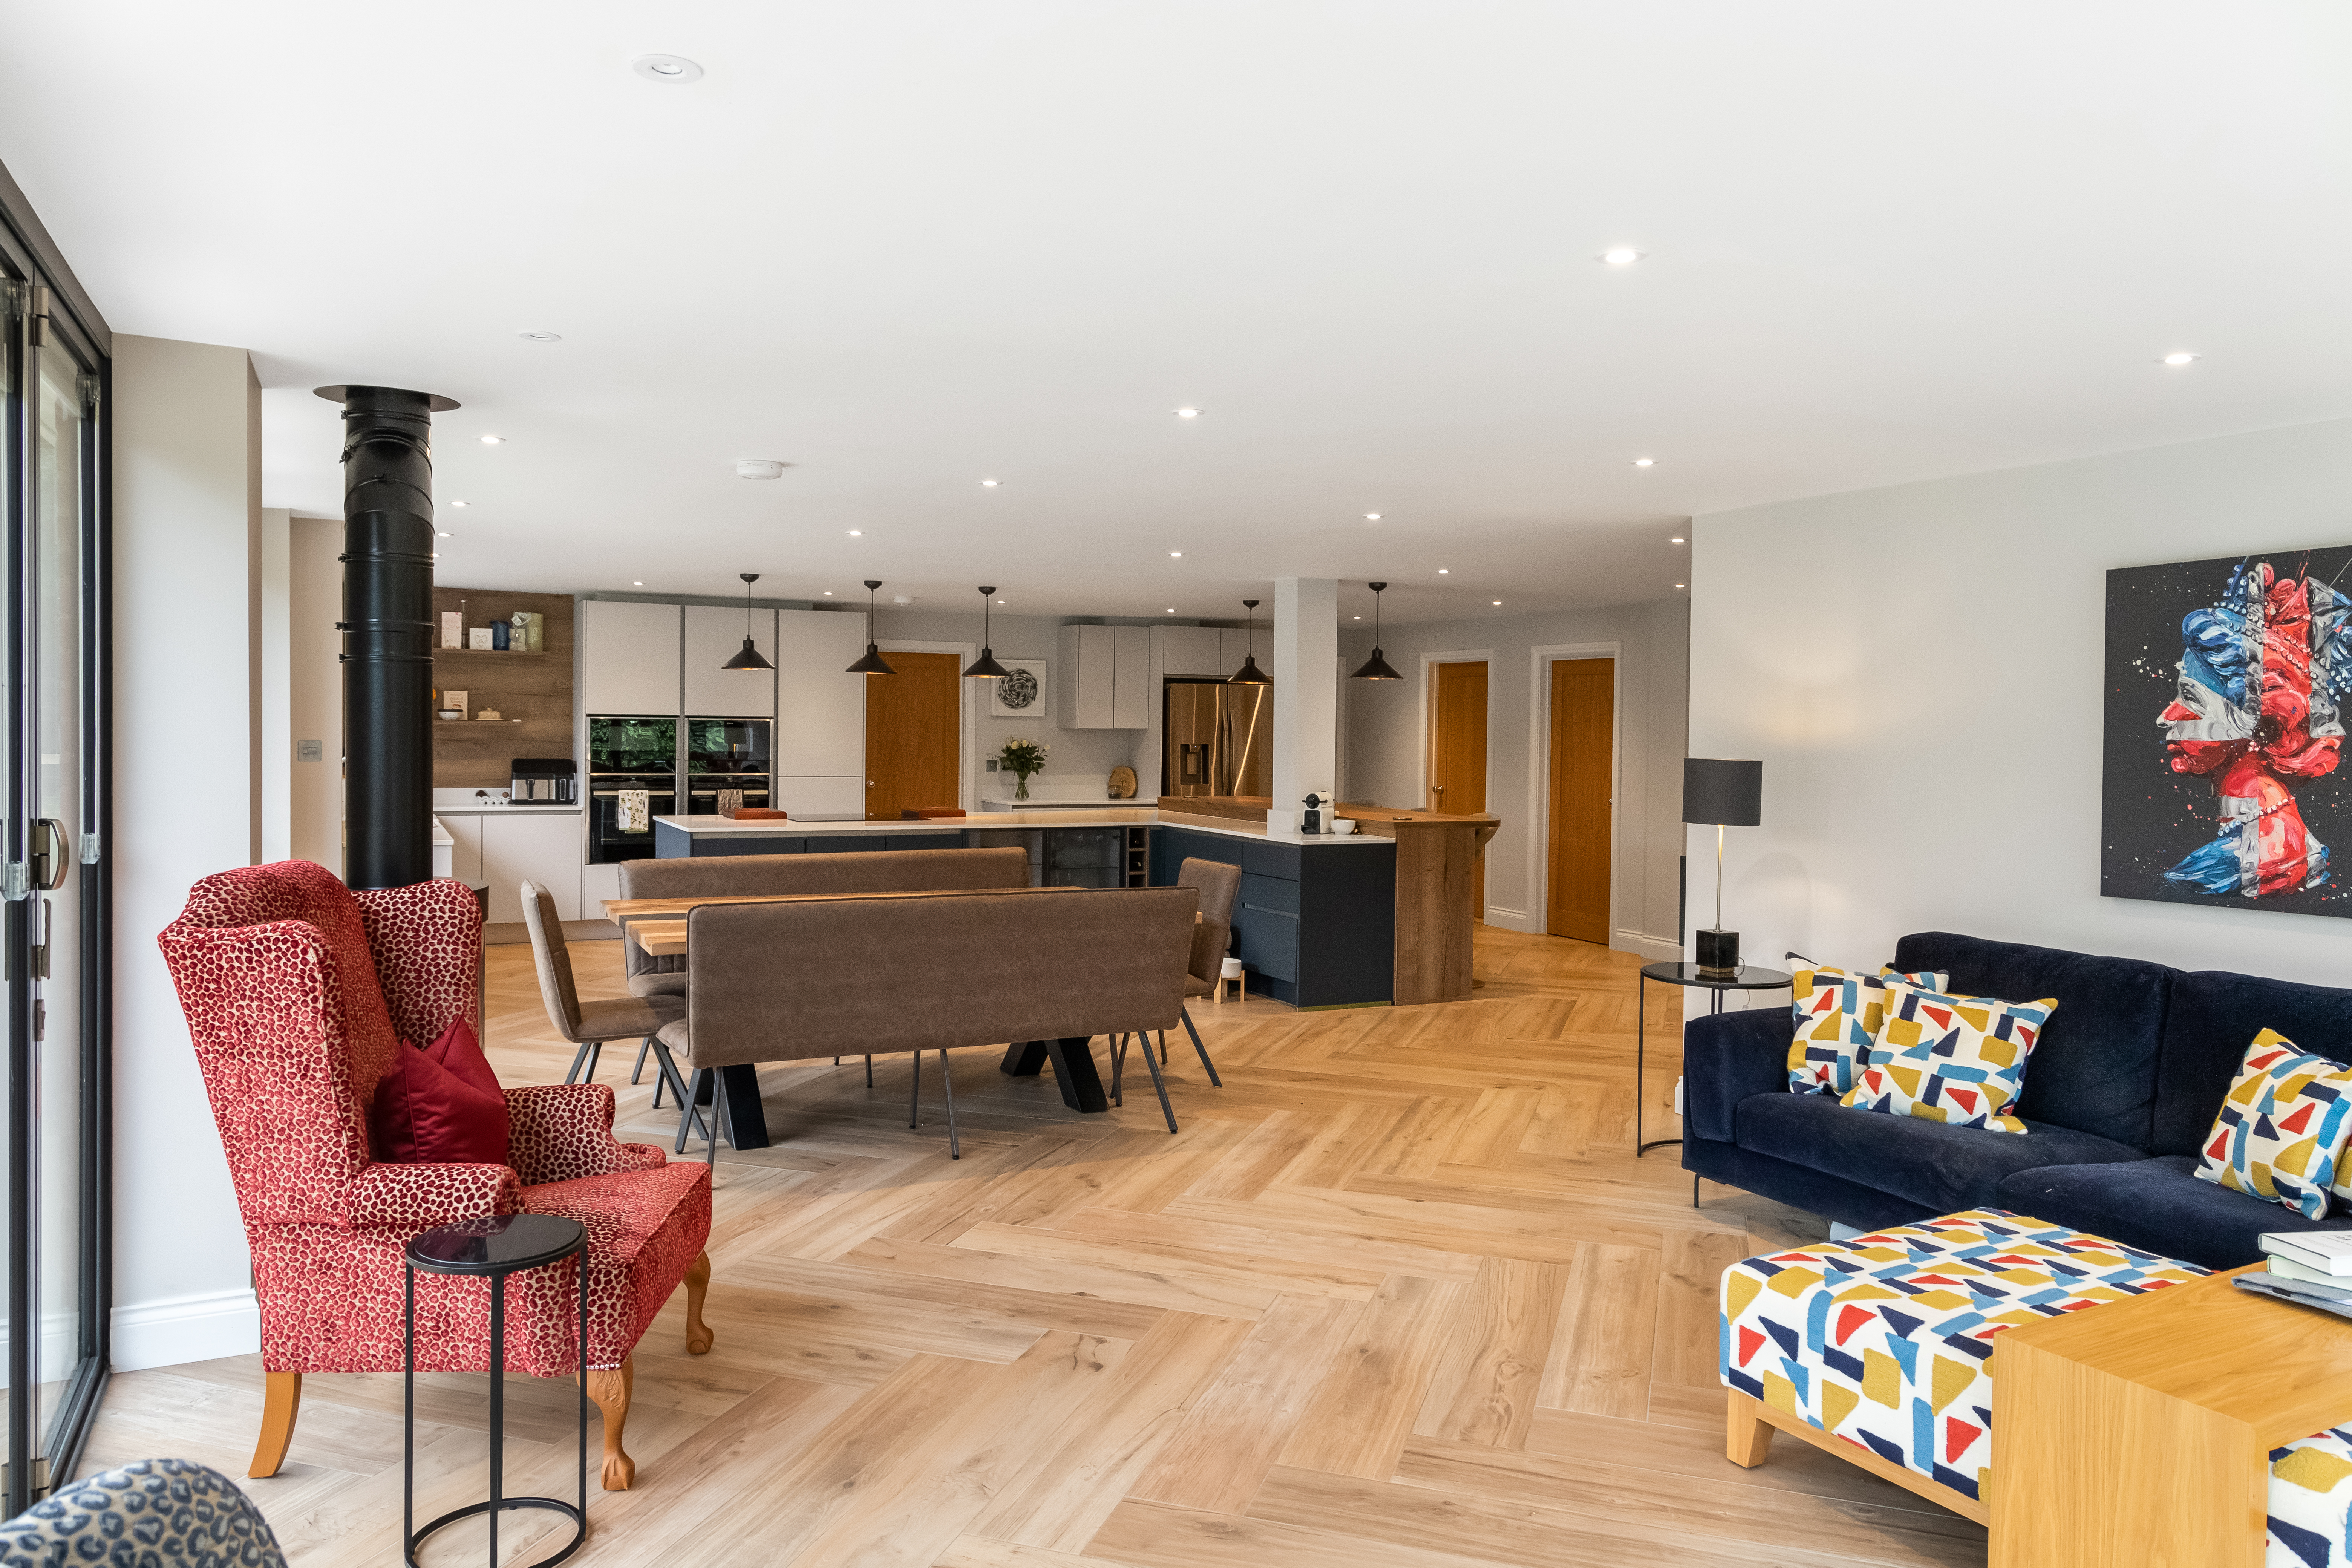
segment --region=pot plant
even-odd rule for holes
[[[1014,773],[1017,782],[1014,799],[1029,799],[1028,780],[1032,774],[1042,771],[1050,748],[1043,742],[1016,738],[1005,740],[999,751],[1000,769]]]

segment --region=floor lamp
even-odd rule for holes
[[[1756,761],[1685,758],[1683,786],[1683,819],[1685,823],[1717,826],[1717,881],[1715,926],[1694,932],[1698,973],[1708,980],[1736,979],[1739,969],[1738,933],[1722,927],[1722,900],[1724,828],[1730,826],[1758,826],[1760,822],[1761,762]]]

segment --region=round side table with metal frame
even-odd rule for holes
[[[573,1521],[575,1531],[566,1543],[528,1568],[551,1568],[578,1552],[586,1539],[587,1468],[585,1358],[588,1325],[585,1229],[577,1220],[549,1215],[514,1215],[486,1217],[421,1233],[407,1245],[404,1411],[404,1561],[415,1568],[419,1543],[445,1525],[478,1515],[488,1515],[490,1565],[499,1564],[498,1518],[502,1510],[531,1509],[555,1511]],[[414,1524],[414,1417],[415,1279],[418,1273],[487,1278],[490,1289],[489,1499],[449,1511],[416,1530]],[[508,1275],[556,1263],[573,1257],[579,1283],[581,1373],[578,1396],[578,1504],[548,1497],[503,1497],[504,1284]]]
[[[1651,1148],[1682,1144],[1682,1138],[1642,1142],[1647,984],[1654,982],[1689,988],[1704,988],[1711,993],[1709,1016],[1720,1014],[1724,992],[1769,990],[1793,986],[1793,974],[1744,964],[1734,978],[1713,978],[1703,975],[1697,964],[1679,962],[1647,964],[1641,969],[1638,987],[1636,1134],[1637,1158]]]

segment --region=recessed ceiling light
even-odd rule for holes
[[[2183,351],[2178,351],[2163,355],[2160,363],[2169,367],[2182,367],[2191,363],[2200,357],[2198,353]]]
[[[447,531],[437,531],[439,537],[453,537],[454,535]]]
[[[1362,618],[1360,615],[1355,615],[1352,618],[1359,621]]]
[[[470,505],[469,501],[462,500],[452,500],[447,503],[453,507],[463,508]]]
[[[1654,466],[1655,459],[1652,458],[1645,457],[1633,459],[1633,466],[1645,468]]]
[[[1164,613],[1172,614],[1177,613],[1175,607],[1171,606],[1167,608]]]
[[[1172,551],[1169,552],[1171,558],[1181,558],[1183,553],[1180,551]]]
[[[1197,407],[1182,407],[1174,411],[1176,416],[1181,418],[1191,419],[1198,417],[1201,412]]]
[[[849,537],[862,537],[862,530],[851,530],[846,531]]]
[[[1491,603],[1496,606],[1500,606],[1503,602],[1499,600],[1495,600]]]
[[[640,580],[633,582],[633,585],[640,586],[644,585],[643,582]]]
[[[689,82],[702,78],[703,68],[696,62],[683,57],[667,54],[649,54],[636,58],[632,63],[632,69],[638,75],[650,80],[671,83]]]
[[[1681,536],[1674,536],[1670,541],[1671,543],[1678,545],[1687,542],[1685,538]]]
[[[985,479],[981,481],[982,488],[996,488],[1000,481],[994,479]]]
[[[1442,568],[1437,570],[1438,574],[1449,574],[1450,569],[1445,569]]]
[[[1007,602],[1001,598],[995,601],[996,605],[1002,605]]]
[[[1643,253],[1630,247],[1613,247],[1601,254],[1600,259],[1605,264],[1617,267],[1630,266],[1643,258]]]
[[[772,459],[743,459],[735,464],[735,471],[743,479],[753,480],[773,480],[781,478],[790,465],[781,460]]]
[[[824,596],[835,596],[834,591],[824,591]]]
[[[1369,512],[1364,515],[1367,521],[1381,521],[1382,514],[1379,512]]]
[[[1677,589],[1685,589],[1685,584],[1678,583],[1674,585]]]
[[[487,434],[478,437],[482,444],[490,445],[503,444],[507,438],[501,436],[491,434]]]
[[[541,343],[551,343],[562,341],[562,335],[553,331],[521,331],[515,335],[525,341]]]

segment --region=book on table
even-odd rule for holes
[[[2305,1289],[2352,1302],[2352,1277],[2331,1275],[2282,1257],[2273,1256],[2266,1260],[2266,1273]]]
[[[2267,1233],[2256,1238],[2261,1251],[2333,1278],[2352,1277],[2352,1230]]]

